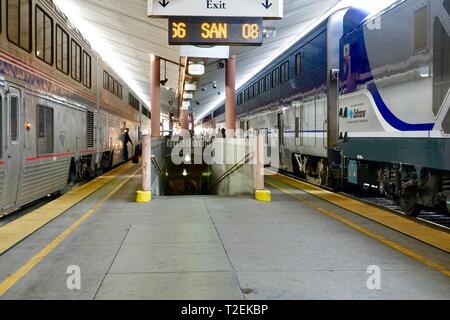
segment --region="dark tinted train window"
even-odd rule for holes
[[[267,91],[271,90],[272,86],[272,74],[270,73],[268,74],[267,74],[265,78],[266,86],[266,91]]]
[[[37,152],[38,156],[41,155],[50,154],[54,152],[54,110],[51,108],[41,106],[37,106],[37,117],[38,121],[37,128]]]
[[[113,94],[114,92],[114,79],[110,74],[109,79],[109,92]]]
[[[129,93],[129,105],[131,106],[138,111],[139,111],[140,107],[140,103],[138,99],[133,96],[133,95]]]
[[[249,99],[249,89],[247,88],[244,92],[244,102],[247,102]]]
[[[119,84],[118,87],[118,98],[122,99],[123,98],[122,93],[122,91],[123,89],[121,84]]]
[[[142,114],[146,116],[147,118],[151,119],[151,114],[149,110],[144,107],[142,109]]]
[[[91,88],[91,58],[84,50],[83,52],[83,85],[88,88]]]
[[[11,95],[10,110],[10,140],[13,142],[17,142],[19,138],[19,101],[18,97],[13,95],[12,97]]]
[[[81,82],[81,64],[82,60],[81,51],[81,46],[73,40],[72,39],[71,46],[71,75],[73,79],[79,82]]]
[[[32,9],[31,4],[31,0],[7,0],[7,30],[8,40],[16,45],[29,52],[31,52],[31,46],[32,48],[31,39],[32,39],[31,32],[31,13]]]
[[[280,70],[281,69],[277,68],[276,69],[272,71],[272,87],[274,88],[278,86],[280,82],[279,83],[280,79]]]
[[[259,80],[259,89],[261,94],[262,94],[266,91],[265,86],[265,78],[263,78]]]
[[[300,134],[300,119],[301,118],[297,117],[295,119],[295,138],[299,138]]]
[[[260,94],[259,83],[260,82],[256,82],[253,86],[254,95],[255,97],[259,95]]]
[[[435,19],[433,29],[434,37],[433,41],[434,45],[433,52],[434,52],[433,59],[434,70],[433,83],[433,111],[435,115],[437,115],[442,105],[450,87],[450,38],[444,27],[439,19]]]
[[[41,60],[51,65],[53,64],[53,21],[50,16],[46,13],[38,6],[36,6],[35,11],[35,47],[36,56]]]
[[[251,86],[249,88],[249,99],[252,99],[254,96],[254,88],[255,87]]]
[[[414,49],[416,52],[426,50],[428,47],[428,7],[425,7],[415,12],[414,17]]]
[[[445,10],[446,10],[448,15],[450,16],[450,0],[444,0],[443,7],[444,5]]]
[[[58,25],[56,27],[56,66],[58,70],[68,75],[69,73],[69,37],[67,33]]]
[[[89,111],[87,111],[86,122],[86,148],[93,148],[94,146],[94,113]]]
[[[103,73],[103,87],[105,90],[109,90],[109,75],[105,70]]]
[[[289,62],[287,61],[281,65],[281,83],[283,83],[289,80]]]
[[[302,62],[301,53],[300,53],[296,55],[296,76],[300,76],[301,75],[302,67]]]

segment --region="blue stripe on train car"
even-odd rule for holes
[[[357,91],[362,85],[366,85],[374,100],[377,108],[386,122],[394,128],[401,131],[429,131],[433,130],[435,123],[430,123],[412,124],[404,122],[393,114],[389,107],[384,101],[375,83],[370,64],[367,51],[364,33],[364,26],[362,22],[355,28],[355,23],[365,15],[360,10],[354,8],[348,11],[344,18],[344,24],[349,33],[342,38],[340,43],[340,62],[341,68],[340,73],[341,83],[340,94],[349,94]],[[346,58],[344,55],[344,46],[349,45],[349,54]]]

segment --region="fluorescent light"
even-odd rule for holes
[[[183,99],[186,100],[192,100],[194,96],[193,95],[192,93],[184,93],[183,95]]]
[[[183,101],[182,103],[182,107],[185,108],[189,108],[191,105],[190,101]]]
[[[199,76],[204,74],[205,72],[205,68],[204,64],[200,63],[193,63],[188,66],[188,72],[190,75],[194,75]]]
[[[197,89],[197,88],[196,84],[186,83],[185,86],[185,91],[196,91]]]

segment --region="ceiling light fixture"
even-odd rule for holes
[[[188,72],[190,75],[199,76],[204,74],[205,72],[205,67],[203,63],[201,62],[199,63],[194,63],[190,64],[188,68]]]

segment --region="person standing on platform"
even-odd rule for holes
[[[128,156],[129,158],[128,151],[128,143],[132,143],[131,144],[133,147],[134,145],[129,135],[129,128],[126,128],[123,135],[123,159],[124,161],[128,161]]]

